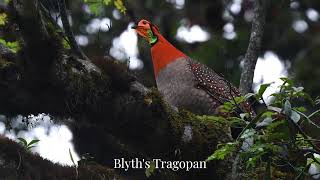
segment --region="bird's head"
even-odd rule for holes
[[[147,40],[151,45],[156,43],[158,40],[158,34],[160,34],[159,31],[158,27],[155,25],[146,20],[142,19],[136,25],[132,26],[132,29],[136,29],[134,30],[141,36]]]

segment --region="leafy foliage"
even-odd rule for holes
[[[296,106],[299,102],[304,101],[308,102],[314,108],[316,108],[316,100],[313,100],[308,94],[303,91],[303,87],[295,87],[293,80],[286,78],[280,78],[283,82],[279,88],[279,92],[271,95],[275,98],[266,108],[255,117],[251,117],[251,122],[245,122],[243,118],[235,117],[227,118],[227,120],[231,120],[239,122],[236,126],[242,126],[243,130],[235,141],[220,145],[212,155],[207,158],[207,161],[216,160],[222,160],[235,153],[239,153],[242,161],[246,169],[253,172],[260,168],[268,169],[269,179],[274,177],[271,171],[281,171],[284,167],[295,173],[297,179],[305,176],[310,164],[317,164],[319,167],[319,162],[314,155],[314,152],[320,153],[318,148],[315,144],[318,140],[309,136],[300,125],[305,121],[309,124],[315,125],[320,131],[320,128],[313,123],[312,117],[317,115],[320,110],[316,110],[308,115],[304,114],[311,111],[306,107]],[[249,97],[253,97],[264,102],[263,95],[270,84],[263,84],[257,93],[235,98],[235,102],[228,102],[224,104],[222,110],[225,112],[231,112],[235,110],[236,105],[243,102]]]
[[[0,13],[0,26],[2,26],[6,24],[7,22],[7,15],[4,13]]]
[[[29,151],[30,150],[34,147],[36,146],[33,146],[41,140],[35,139],[33,140],[28,143],[24,138],[16,138],[19,140],[20,144],[22,144],[25,149]]]
[[[67,50],[71,49],[70,43],[68,41],[64,39],[62,42],[63,44],[64,49],[69,49]]]
[[[126,13],[126,8],[122,0],[105,0],[101,1],[83,0],[86,4],[88,4],[90,11],[97,16],[98,15],[100,14],[101,10],[102,7],[103,9],[103,6],[108,6],[113,3],[114,7],[118,10],[123,13]]]
[[[114,0],[114,5],[120,12],[125,13],[126,11],[126,9],[124,5],[122,0]]]
[[[259,89],[258,94],[257,92],[256,97],[260,99],[261,97],[262,99],[262,96],[266,90],[271,84],[269,83],[267,84],[262,84]]]
[[[225,145],[221,145],[221,147],[217,150],[210,156],[206,159],[206,161],[210,161],[214,159],[218,160],[222,160],[226,158],[225,157],[229,155],[235,151],[236,147],[237,144],[235,143],[226,143]]]
[[[145,174],[147,178],[148,176],[148,178],[154,173],[156,169],[155,167],[155,163],[156,162],[152,161],[151,160],[150,167],[145,170]]]
[[[18,42],[16,41],[12,42],[8,42],[3,39],[0,38],[0,43],[7,47],[14,52],[17,52],[20,48],[20,46]]]

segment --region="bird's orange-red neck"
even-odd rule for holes
[[[172,62],[182,57],[186,57],[186,55],[176,48],[169,42],[159,33],[155,33],[158,38],[158,42],[155,43],[151,48],[151,53],[154,69],[154,73],[156,78],[158,74],[161,69],[165,67]]]

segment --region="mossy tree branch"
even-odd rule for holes
[[[4,137],[0,135],[0,179],[32,179],[37,180],[46,179],[51,180],[51,179],[80,180],[85,180],[89,179],[96,180],[101,180],[104,176],[106,180],[107,179],[125,179],[116,172],[111,168],[109,168],[96,164],[86,165],[82,165],[78,167],[64,166],[50,162],[51,161],[41,158],[39,155],[33,154],[28,151],[20,145],[15,142]],[[77,174],[76,167],[79,173]]]

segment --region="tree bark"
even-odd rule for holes
[[[266,12],[267,0],[255,0],[254,3],[254,17],[252,22],[252,26],[250,38],[248,48],[246,52],[245,57],[243,61],[243,67],[240,80],[240,84],[239,89],[242,95],[249,93],[252,89],[253,80],[256,63],[259,56],[264,29]]]

